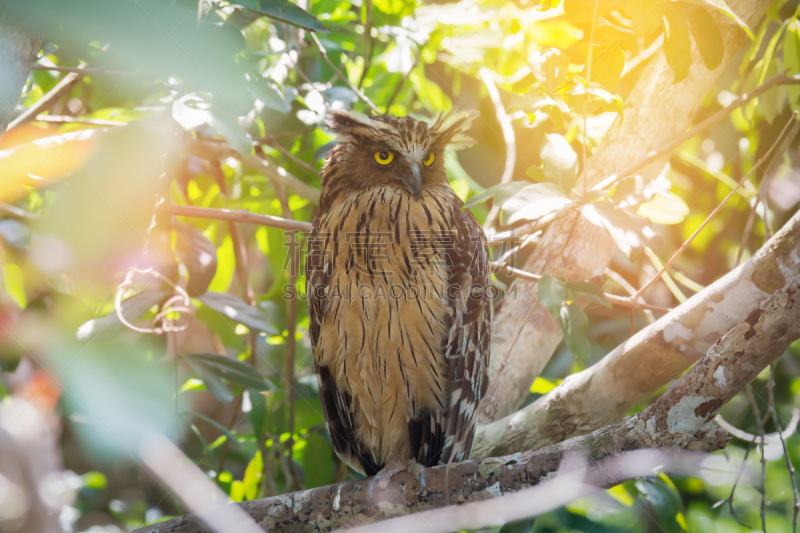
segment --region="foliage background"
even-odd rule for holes
[[[45,68],[83,65],[94,71],[80,78],[46,112],[6,133],[0,145],[2,292],[0,303],[0,395],[19,395],[62,418],[60,446],[74,500],[62,509],[62,526],[69,531],[126,531],[185,511],[137,461],[138,445],[148,430],[168,435],[236,502],[356,477],[336,460],[325,433],[308,342],[302,263],[291,259],[303,239],[273,228],[151,213],[159,196],[172,204],[237,209],[304,221],[313,219],[314,201],[282,185],[281,171],[313,187],[334,138],[320,125],[327,108],[370,109],[352,90],[359,87],[382,112],[426,118],[451,109],[476,109],[480,114],[472,132],[478,144],[445,160],[453,187],[483,222],[493,202],[504,210],[497,227],[522,226],[543,216],[594,204],[602,223],[621,230],[611,269],[619,275],[601,281],[605,292],[627,295],[619,280],[641,287],[694,231],[773,142],[798,104],[800,90],[790,86],[773,89],[707,132],[680,145],[663,175],[649,184],[630,180],[591,196],[571,190],[584,160],[611,126],[652,53],[664,47],[677,81],[686,75],[689,46],[695,41],[710,69],[722,58],[713,17],[724,2],[547,0],[430,2],[403,0],[313,0],[292,5],[279,0],[229,2],[38,0],[7,3],[19,25],[43,31],[42,53],[17,105],[20,112],[33,106],[68,74]],[[747,447],[736,439],[695,477],[669,479],[663,474],[627,483],[538,518],[534,531],[751,531],[718,502],[728,497]],[[672,308],[731,269],[795,212],[800,196],[795,145],[754,174],[645,297],[649,303]],[[555,279],[540,285],[540,300],[574,311],[563,322],[566,340],[531,390],[531,401],[572,373],[593,364],[648,321],[646,314],[595,304],[580,312]],[[698,122],[776,73],[800,74],[800,29],[796,2],[776,0],[764,25],[750,29],[754,41],[730,64],[698,113]],[[793,497],[780,443],[764,446],[767,527],[771,531],[790,531]],[[776,409],[784,427],[790,422],[800,387],[800,346],[787,351],[776,366]],[[760,467],[756,449],[732,500],[736,515],[753,529],[760,527]],[[490,92],[495,86],[514,133],[516,152],[512,183],[498,188],[509,148]],[[740,397],[722,411],[728,422],[752,434],[759,428],[746,397]],[[766,372],[752,385],[761,413],[767,412]],[[147,332],[124,327],[113,310],[118,285],[126,318]],[[100,130],[52,145],[39,140],[83,130]],[[270,164],[266,174],[242,162],[254,157]],[[800,459],[800,437],[788,439],[792,460]],[[312,32],[347,82],[323,59]],[[228,145],[235,150],[219,162],[215,150]],[[530,524],[513,524],[503,531],[526,531]],[[757,213],[751,232],[745,229],[751,209]],[[536,240],[513,258],[519,265]],[[495,283],[505,289],[512,280],[498,275]],[[294,283],[300,299],[285,298]],[[170,299],[179,287],[189,299]]]

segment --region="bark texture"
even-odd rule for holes
[[[8,13],[8,9],[0,2],[0,74],[0,127],[0,139],[1,139],[12,117],[26,80],[36,59],[39,48],[41,37],[22,32],[13,17]]]
[[[749,260],[619,346],[591,368],[571,376],[545,396],[518,412],[495,422],[477,427],[472,457],[487,457],[540,448],[597,429],[623,417],[633,406],[676,377],[698,360],[723,333],[747,316],[774,292],[796,284],[800,279],[800,213],[798,213],[760,250]]]
[[[712,423],[720,408],[800,336],[800,289],[794,285],[777,292],[728,332],[716,343],[693,369],[645,411],[586,435],[568,440],[541,450],[454,464],[450,467],[426,468],[427,485],[419,496],[419,482],[406,471],[396,475],[386,491],[376,490],[371,503],[368,491],[370,479],[342,483],[270,498],[245,502],[239,505],[266,531],[325,531],[347,526],[363,524],[434,508],[503,496],[538,484],[550,478],[558,469],[564,459],[577,455],[585,458],[590,466],[626,451],[649,448],[659,448],[708,452],[723,448],[728,440],[727,433]],[[206,531],[201,522],[191,514],[138,530],[134,533],[169,533]],[[589,468],[585,477],[593,484],[604,484],[600,471]]]
[[[610,131],[588,163],[583,184],[590,186],[630,165],[685,131],[701,102],[725,67],[747,39],[746,34],[728,17],[719,13],[714,13],[722,34],[726,51],[721,66],[709,72],[693,44],[691,74],[679,84],[673,84],[674,75],[665,59],[663,48],[654,54],[633,91],[625,101],[624,121],[621,126]],[[495,312],[490,388],[482,403],[479,421],[484,423],[499,419],[516,411],[527,396],[530,385],[541,372],[561,340],[562,334],[554,318],[537,301],[537,283],[517,281],[519,298],[503,303]],[[600,279],[614,251],[614,244],[607,231],[590,223],[583,217],[566,217],[555,221],[548,229],[539,245],[522,269],[540,274],[549,273],[569,281]],[[728,5],[752,27],[762,20],[771,0],[728,0]],[[640,170],[637,174],[653,177],[658,174],[668,160],[666,156]]]

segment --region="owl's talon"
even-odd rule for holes
[[[370,501],[374,504],[373,492],[376,485],[381,485],[381,490],[385,490],[388,486],[392,476],[404,470],[412,474],[420,482],[420,488],[418,495],[422,494],[426,486],[425,467],[413,459],[405,461],[394,461],[389,463],[380,471],[376,474],[370,483],[368,490]]]

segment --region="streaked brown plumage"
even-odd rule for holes
[[[322,175],[322,194],[309,243],[307,273],[311,338],[325,419],[335,452],[352,468],[367,475],[381,474],[387,479],[397,470],[438,464],[468,459],[471,452],[477,405],[486,390],[491,331],[492,307],[486,243],[482,229],[449,185],[444,168],[444,147],[462,148],[474,142],[464,134],[473,118],[470,114],[449,114],[428,124],[409,117],[367,116],[345,111],[331,111],[325,122],[340,138],[329,154]]]

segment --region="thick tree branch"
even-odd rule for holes
[[[727,433],[712,423],[721,408],[800,336],[800,289],[793,285],[777,292],[724,335],[686,375],[645,411],[588,434],[540,450],[426,469],[426,489],[418,496],[419,483],[410,473],[397,474],[387,490],[374,492],[374,505],[368,493],[369,478],[239,504],[266,531],[327,530],[356,524],[362,524],[439,507],[505,495],[540,483],[556,472],[564,459],[577,454],[593,465],[604,459],[631,450],[647,448],[665,448],[707,452],[723,448],[728,440]],[[194,516],[188,515],[138,530],[137,533],[186,532],[206,531]],[[593,484],[603,484],[595,476],[599,473],[590,469],[587,474]]]
[[[488,457],[539,448],[591,431],[622,418],[628,410],[680,374],[703,355],[710,346],[735,324],[742,320],[772,294],[800,282],[800,212],[760,250],[746,262],[619,346],[591,368],[570,376],[549,393],[524,409],[495,422],[478,426],[472,457]]]

